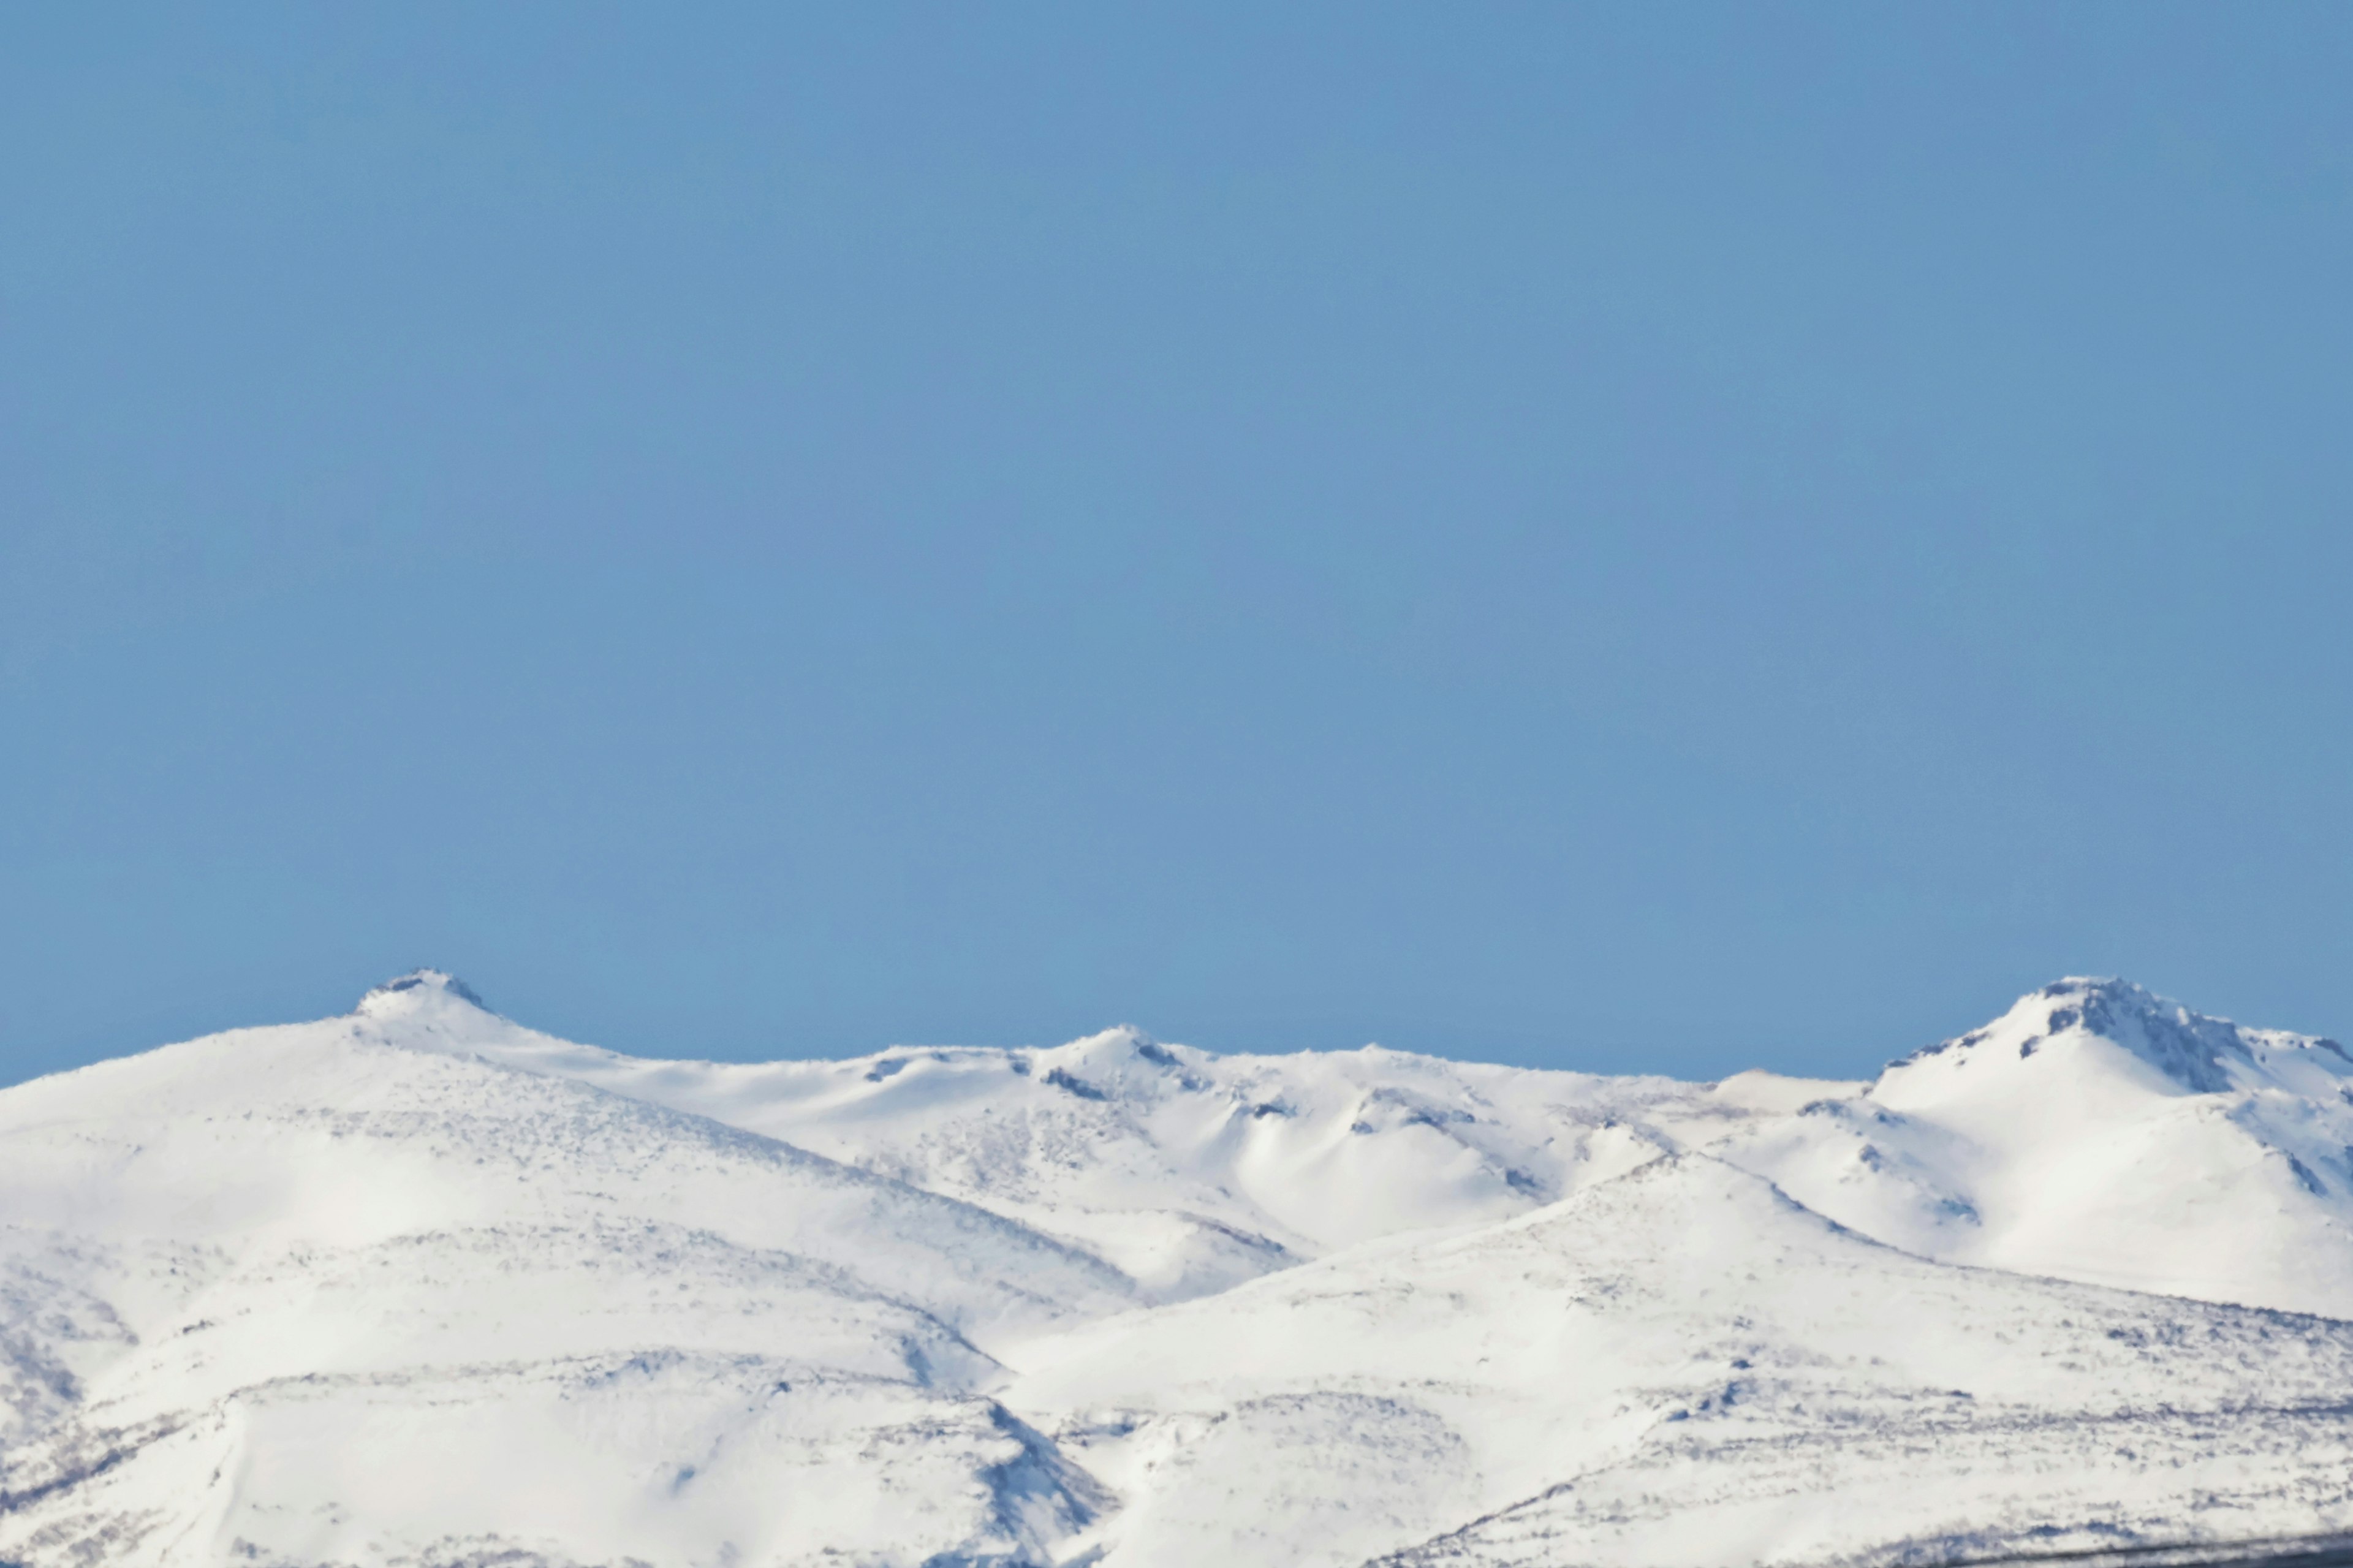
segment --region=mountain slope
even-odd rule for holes
[[[1112,1258],[1161,1300],[1188,1299],[1380,1236],[1482,1224],[1526,1212],[1654,1156],[1665,1144],[1651,1125],[1663,1109],[1690,1124],[1733,1123],[1860,1086],[1755,1075],[1723,1094],[1712,1086],[1462,1063],[1381,1049],[1270,1057],[1219,1056],[1119,1027],[1051,1049],[900,1048],[853,1060],[730,1064],[643,1061],[473,1020],[453,1020],[486,1055],[744,1127],[1017,1217]]]
[[[1100,1504],[1095,1490],[987,1396],[1003,1377],[987,1342],[1135,1300],[1116,1270],[1009,1220],[723,1125],[452,1050],[434,1016],[442,997],[375,994],[353,1019],[223,1036],[24,1086],[0,1096],[0,1173],[11,1320],[0,1340],[18,1390],[1,1479],[0,1559],[122,1563],[311,1562],[498,1549],[588,1561],[721,1562],[748,1552],[786,1562],[830,1549],[913,1563],[936,1552],[1036,1550]]]
[[[1542,1211],[1472,1232],[1369,1246],[1204,1300],[1085,1325],[1029,1349],[1010,1402],[1128,1499],[1095,1536],[1124,1568],[1208,1562],[1664,1564],[1825,1561],[1908,1552],[1925,1561],[2142,1538],[2252,1538],[2353,1524],[2353,1324],[2176,1300],[1928,1262],[1844,1232],[1749,1175],[1702,1154],[1668,1156]]]

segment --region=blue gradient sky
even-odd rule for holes
[[[1214,1049],[1391,1046],[1606,1070],[1862,1072],[2064,972],[2116,973],[2251,1022],[2353,1033],[2350,590],[2353,586],[2353,9],[2133,5],[1117,8],[338,7],[10,14],[0,30],[0,1077],[11,1079],[220,1026],[334,1012],[392,971],[441,963],[523,1021],[630,1051],[730,1057],[862,1051],[893,1041],[1048,1042],[1123,1019]]]

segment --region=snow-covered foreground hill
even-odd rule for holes
[[[2333,1044],[2207,1020],[2119,982],[2067,981],[1864,1085],[1742,1075],[1713,1086],[1474,1066],[1382,1051],[1228,1058],[1117,1030],[1048,1050],[894,1049],[863,1060],[738,1066],[637,1060],[548,1038],[488,1013],[446,976],[423,972],[372,993],[351,1017],[223,1035],[0,1091],[0,1563],[48,1564],[1176,1564],[1918,1563],[2000,1551],[2353,1530],[2353,1066]]]

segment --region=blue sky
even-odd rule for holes
[[[1214,1049],[1388,1046],[1597,1070],[1863,1072],[2065,972],[2121,973],[2211,1010],[2290,1028],[2353,1032],[2347,592],[2353,587],[2353,11],[2134,5],[1191,8],[316,8],[16,13],[0,25],[0,1068],[9,1079],[218,1027],[335,1012],[388,973],[441,963],[524,1022],[636,1052],[742,1057],[863,1051],[894,1041],[1050,1042],[1122,1019]]]

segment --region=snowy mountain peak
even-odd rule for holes
[[[1197,1089],[1207,1085],[1190,1074],[1177,1052],[1133,1025],[1123,1025],[1035,1054],[1034,1061],[1044,1080],[1085,1097],[1099,1098],[1107,1094],[1155,1100],[1172,1083]]]
[[[460,1005],[484,1014],[491,1011],[480,996],[459,978],[439,969],[419,968],[391,979],[364,993],[354,1011],[361,1016],[377,1018],[407,1016],[428,1010],[437,1011]]]
[[[2093,1037],[2119,1046],[2177,1086],[2194,1093],[2223,1092],[2235,1086],[2226,1063],[2248,1061],[2250,1054],[2235,1024],[2208,1016],[2119,978],[2068,977],[2021,998],[1997,1026],[2005,1037],[2016,1036],[2016,1056],[2026,1060],[2046,1043],[2073,1036]]]
[[[1989,1077],[2034,1070],[2035,1060],[2094,1063],[2164,1092],[2209,1094],[2283,1087],[2310,1093],[2314,1069],[2327,1077],[2345,1076],[2353,1064],[2336,1042],[2279,1031],[2253,1029],[2206,1015],[2120,978],[2068,977],[2025,995],[1999,1019],[1892,1064],[1872,1093],[1881,1101],[1912,1098],[1927,1083],[1957,1083],[1967,1068],[1986,1062],[1970,1079],[1982,1088]]]

